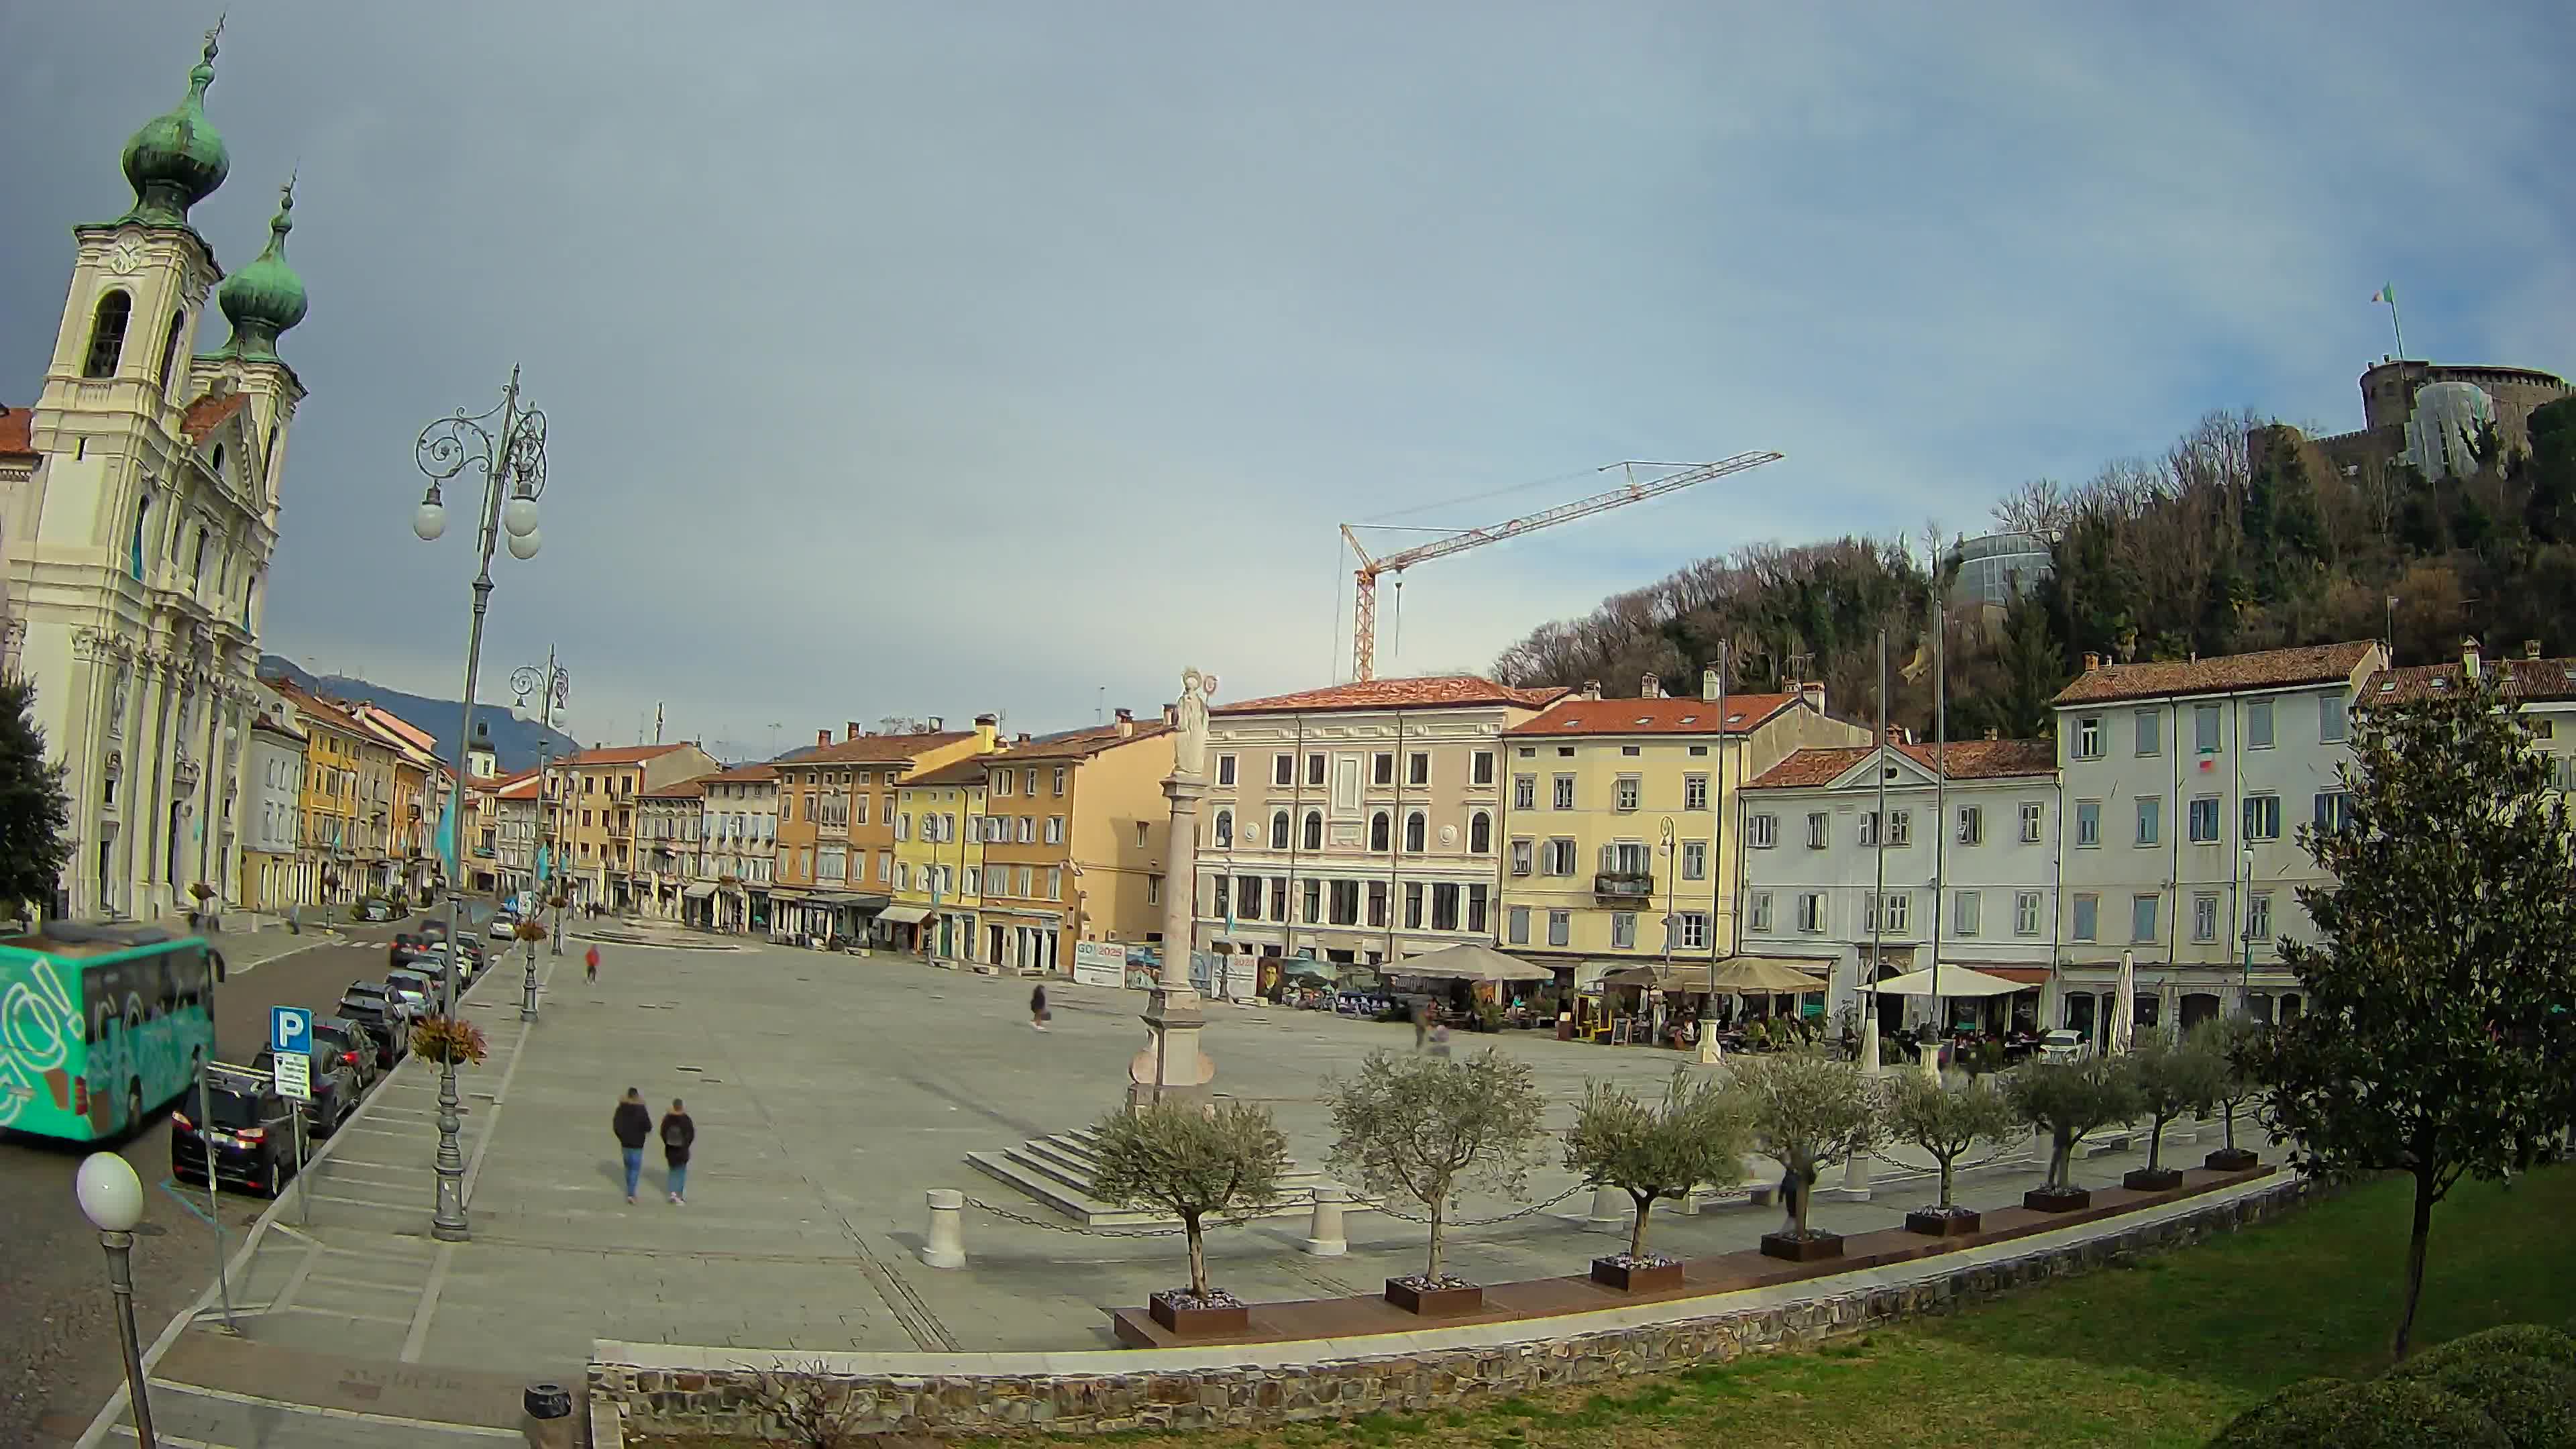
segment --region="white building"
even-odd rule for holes
[[[300,849],[303,841],[304,736],[280,718],[262,711],[251,726],[244,773],[245,793],[239,810],[248,839],[244,841],[238,900],[257,910],[278,911],[311,898],[318,887],[311,877],[312,865]]]
[[[779,791],[778,770],[769,764],[752,764],[705,776],[697,876],[684,891],[684,918],[718,931],[741,932],[761,927],[769,921],[777,831]]]
[[[2279,959],[2276,942],[2310,935],[2295,891],[2327,880],[2296,841],[2298,825],[2332,821],[2339,811],[2351,708],[2389,659],[2380,643],[2365,641],[2188,661],[2119,665],[2087,655],[2086,670],[2054,699],[2064,799],[2060,829],[2062,998],[2056,1024],[2102,1034],[2122,952],[2135,953],[2140,1026],[2160,1024],[2173,1012],[2187,1026],[2244,1002],[2258,1016],[2296,1013],[2302,993]]]
[[[72,274],[40,393],[0,468],[0,536],[19,635],[9,650],[37,686],[36,716],[65,770],[75,850],[57,907],[78,915],[161,916],[186,909],[186,883],[238,881],[238,822],[230,813],[247,747],[265,574],[276,545],[286,438],[304,388],[275,345],[306,314],[305,290],[282,256],[292,205],[291,189],[276,212],[267,249],[228,279],[187,212],[225,180],[230,158],[202,108],[216,50],[211,36],[182,101],[128,140],[121,160],[135,203],[114,221],[76,226]],[[229,341],[202,356],[195,352],[212,293],[231,324]]]
[[[1978,1008],[1959,998],[1953,1012],[1992,1011],[1994,1025],[2042,1023],[2056,949],[2057,766],[2047,740],[1982,741],[1800,749],[1757,778],[1740,795],[1745,953],[1812,960],[1829,980],[1828,1019],[1842,1024],[1864,981],[1926,969],[1966,967],[2023,984],[2025,991]],[[1932,1016],[1927,998],[1878,997],[1881,1024],[1888,1029]],[[1877,825],[1883,774],[1886,826]]]
[[[2463,639],[2461,662],[2386,669],[2373,678],[2358,703],[2365,708],[2433,697],[2462,688],[2463,678],[2474,679],[2487,672],[2499,676],[2506,697],[2519,703],[2522,716],[2535,732],[2534,747],[2548,759],[2553,786],[2562,792],[2576,795],[2576,658],[2543,658],[2539,641],[2525,641],[2519,657],[2487,658],[2475,639]]]
[[[542,784],[539,771],[532,769],[499,779],[492,792],[494,857],[500,890],[505,896],[534,889],[536,852],[539,832],[539,797]]]

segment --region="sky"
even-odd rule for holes
[[[2563,164],[2575,46],[2556,6],[2496,2],[2447,13],[2435,35],[2420,4],[1945,5],[936,3],[231,0],[208,113],[230,146],[231,177],[193,216],[228,267],[255,256],[281,180],[299,176],[290,252],[312,309],[280,347],[310,391],[292,433],[263,645],[317,669],[450,697],[460,688],[474,555],[463,494],[438,545],[411,537],[417,435],[442,414],[492,407],[513,364],[550,427],[541,555],[496,559],[482,698],[507,704],[507,673],[561,651],[579,738],[702,737],[745,755],[898,714],[1043,732],[1172,698],[1185,665],[1220,675],[1219,701],[1327,683],[1349,669],[1347,521],[1467,528],[1600,490],[1620,460],[1691,461],[1776,449],[1784,462],[1419,568],[1381,602],[1380,673],[1477,670],[1534,626],[1743,543],[1984,525],[2005,490],[2159,449],[2210,409],[2243,407],[2334,432],[2359,426],[2358,373],[2394,348],[2377,288],[2396,284],[2413,355],[2576,370],[2576,175]],[[117,157],[131,131],[178,100],[216,5],[0,0],[0,119],[14,184],[0,219],[0,403],[32,403],[60,316],[74,226],[130,205]]]

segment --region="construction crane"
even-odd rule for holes
[[[1372,559],[1358,537],[1353,524],[1343,524],[1340,529],[1360,564],[1355,571],[1353,666],[1356,681],[1374,678],[1375,591],[1378,578],[1418,564],[1655,497],[1779,460],[1785,455],[1771,451],[1746,452],[1715,463],[1693,464],[1622,462],[1596,470],[1667,468],[1679,470],[1645,482],[1631,480],[1618,488],[1494,525],[1463,531]]]

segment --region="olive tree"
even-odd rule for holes
[[[1889,1138],[1920,1148],[1934,1158],[1939,1168],[1938,1212],[1952,1212],[1957,1160],[1981,1141],[1997,1141],[2013,1134],[2022,1124],[2022,1117],[2004,1093],[1989,1083],[1973,1079],[1965,1088],[1952,1090],[1919,1074],[1899,1074],[1886,1085],[1886,1123]]]
[[[1204,1255],[1204,1223],[1210,1217],[1258,1214],[1277,1204],[1280,1179],[1288,1167],[1287,1143],[1266,1106],[1224,1100],[1210,1107],[1171,1103],[1112,1113],[1096,1124],[1093,1146],[1098,1164],[1092,1188],[1101,1199],[1123,1206],[1163,1210],[1179,1217],[1188,1243],[1192,1294],[1203,1301],[1211,1296]]]
[[[2021,1120],[2050,1134],[2051,1146],[2043,1189],[2070,1189],[2073,1149],[2087,1136],[2105,1126],[2128,1119],[2140,1109],[2140,1098],[2126,1057],[2028,1064],[2012,1075],[2006,1087],[2007,1096]]]
[[[2193,1029],[2189,1040],[2218,1064],[2215,1085],[2210,1106],[2221,1115],[2223,1146],[2229,1152],[2237,1151],[2234,1116],[2241,1107],[2259,1093],[2261,1085],[2251,1069],[2267,1029],[2263,1023],[2246,1017],[2213,1018]]]
[[[1491,1047],[1465,1060],[1371,1052],[1353,1078],[1328,1081],[1330,1113],[1338,1135],[1328,1160],[1336,1171],[1374,1194],[1407,1197],[1423,1203],[1429,1214],[1429,1242],[1424,1281],[1443,1283],[1444,1216],[1461,1192],[1470,1189],[1517,1194],[1539,1156],[1540,1119],[1545,1105],[1529,1067]]]
[[[2171,1122],[2187,1113],[2207,1109],[2216,1101],[2227,1073],[2224,1061],[2207,1050],[2196,1036],[2178,1040],[2159,1034],[2133,1056],[2132,1071],[2141,1110],[2151,1117],[2150,1148],[2145,1171],[2160,1172],[2162,1134]]]
[[[1752,1139],[1737,1104],[1717,1080],[1694,1077],[1685,1067],[1675,1069],[1659,1104],[1650,1104],[1613,1083],[1591,1082],[1565,1140],[1564,1165],[1582,1176],[1586,1186],[1613,1186],[1629,1193],[1636,1207],[1629,1254],[1643,1259],[1650,1209],[1659,1198],[1681,1198],[1699,1183],[1732,1180]]]
[[[1860,1067],[1811,1050],[1791,1050],[1768,1056],[1739,1059],[1728,1089],[1748,1124],[1755,1147],[1782,1163],[1797,1183],[1793,1231],[1800,1239],[1809,1236],[1808,1220],[1813,1185],[1822,1171],[1874,1146],[1882,1138],[1882,1115],[1876,1093]]]

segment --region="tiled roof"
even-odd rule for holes
[[[2576,658],[2529,659],[2527,658],[2483,659],[2481,670],[2503,678],[2506,696],[2529,701],[2576,699]],[[2365,705],[2402,702],[2459,692],[2462,685],[2462,665],[2458,662],[2380,670],[2365,687],[2359,702]]]
[[[263,713],[256,719],[252,728],[256,731],[268,732],[301,743],[305,740],[303,734],[287,724],[267,714]]]
[[[1742,733],[1752,730],[1800,700],[1797,694],[1731,694],[1725,702],[1722,725],[1718,704],[1696,698],[1563,699],[1551,705],[1540,715],[1503,732],[1512,736],[1589,736]]]
[[[202,440],[224,422],[245,408],[249,400],[247,394],[236,392],[220,397],[212,395],[202,396],[191,403],[182,417],[181,428],[192,441]]]
[[[684,748],[683,743],[624,747],[607,747],[584,750],[558,760],[557,764],[571,767],[624,765],[639,764]]]
[[[943,787],[977,785],[984,781],[986,764],[991,756],[971,756],[914,776],[902,783],[907,787]]]
[[[535,772],[531,772],[503,781],[497,792],[499,798],[506,800],[535,799],[538,795],[541,782]]]
[[[380,735],[368,729],[335,702],[326,700],[280,676],[265,682],[270,688],[296,707],[299,712],[327,726],[345,733],[369,739],[381,739]]]
[[[1278,712],[1306,712],[1499,705],[1541,708],[1557,700],[1570,691],[1560,686],[1517,688],[1472,675],[1377,679],[1228,703],[1215,707],[1211,713],[1225,715]]]
[[[2099,665],[2068,684],[2052,701],[2060,706],[2099,702],[2327,683],[2348,678],[2376,646],[2369,640],[2182,661]]]
[[[771,763],[752,763],[731,768],[705,778],[713,782],[730,783],[752,783],[776,780],[777,768]]]
[[[0,407],[0,456],[35,456],[32,441],[32,411],[28,409]]]
[[[1134,722],[1132,733],[1121,735],[1116,725],[1099,726],[1060,734],[1009,747],[984,759],[1005,765],[1089,759],[1110,749],[1166,736],[1174,732],[1171,726],[1158,720],[1150,722]]]
[[[948,731],[932,733],[871,734],[815,746],[782,759],[779,763],[792,763],[798,767],[907,761],[922,753],[974,738],[971,732]]]
[[[1950,780],[2050,775],[2056,768],[2055,746],[2049,739],[1952,741],[1945,747],[1924,743],[1903,744],[1892,747],[1927,770],[1937,772],[1944,757]],[[1800,748],[1751,782],[1748,788],[1814,787],[1827,784],[1876,753],[1876,746]]]
[[[712,776],[700,776],[676,782],[665,787],[638,792],[641,799],[664,799],[699,798],[704,796],[706,784]]]

